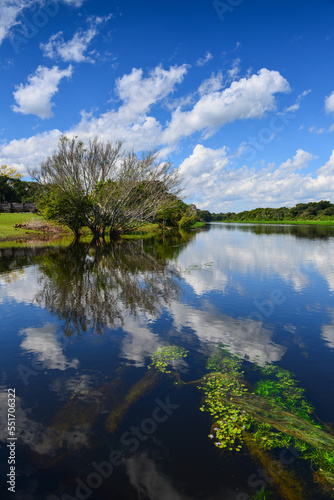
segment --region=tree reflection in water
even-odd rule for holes
[[[179,291],[176,281],[177,273],[164,258],[160,258],[155,254],[145,252],[141,241],[123,242],[113,244],[94,244],[76,243],[67,247],[49,251],[38,258],[39,267],[43,274],[41,288],[35,299],[38,305],[45,307],[64,321],[63,329],[67,336],[84,332],[89,328],[98,333],[103,333],[104,329],[122,326],[124,315],[145,312],[156,316],[166,304],[178,296]]]

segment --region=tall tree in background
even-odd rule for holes
[[[58,149],[42,163],[39,171],[32,172],[33,177],[45,188],[40,204],[43,214],[68,226],[77,234],[81,227],[88,226],[95,238],[104,237],[106,228],[110,227],[110,237],[114,238],[125,231],[135,229],[153,219],[157,212],[171,203],[170,193],[177,194],[180,190],[180,177],[177,171],[172,169],[170,164],[159,161],[157,151],[145,152],[140,157],[133,152],[124,153],[121,142],[103,142],[95,138],[86,147],[82,141],[62,136],[59,141]]]
[[[14,167],[9,167],[5,164],[4,164],[0,166],[0,176],[5,176],[12,179],[20,179],[22,178],[22,174]]]

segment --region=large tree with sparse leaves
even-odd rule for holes
[[[45,190],[39,204],[44,215],[70,227],[76,235],[85,226],[91,230],[95,238],[104,237],[106,229],[109,228],[111,239],[127,231],[132,230],[152,220],[158,211],[167,207],[174,198],[169,195],[180,193],[180,177],[178,171],[172,168],[170,164],[159,160],[158,152],[152,151],[144,153],[140,156],[133,152],[124,152],[121,142],[102,142],[97,137],[86,145],[76,138],[69,139],[64,135],[59,139],[58,149],[42,163],[39,170],[32,172],[33,176]]]

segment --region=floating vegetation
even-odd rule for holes
[[[180,359],[187,356],[188,352],[184,348],[175,346],[167,346],[158,349],[152,356],[151,360],[152,360],[151,364],[148,367],[149,369],[154,368],[159,371],[165,373],[171,373],[171,370],[167,370],[167,367],[173,363],[171,362]]]
[[[261,379],[256,382],[252,393],[243,378],[242,361],[238,356],[232,355],[221,346],[208,360],[207,369],[212,372],[203,377],[198,386],[204,393],[204,401],[199,410],[209,412],[214,421],[209,438],[213,440],[216,447],[233,451],[240,451],[244,445],[263,462],[269,461],[265,450],[294,447],[301,458],[308,459],[314,472],[314,479],[328,492],[334,492],[334,436],[324,430],[324,426],[311,417],[315,409],[305,398],[305,390],[299,386],[297,381],[291,373],[276,366],[256,367],[256,372],[260,371]],[[285,478],[285,498],[297,498],[287,485],[297,484],[295,478],[290,481]],[[276,468],[271,465],[271,473],[277,482],[281,483],[282,473],[280,464]],[[299,498],[303,498],[301,485]]]

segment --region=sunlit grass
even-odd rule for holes
[[[22,224],[28,222],[42,220],[38,215],[30,213],[0,213],[0,239],[11,237],[19,237],[26,233],[26,229],[16,228],[12,227],[16,224]],[[32,231],[33,234],[39,234],[39,231]]]

